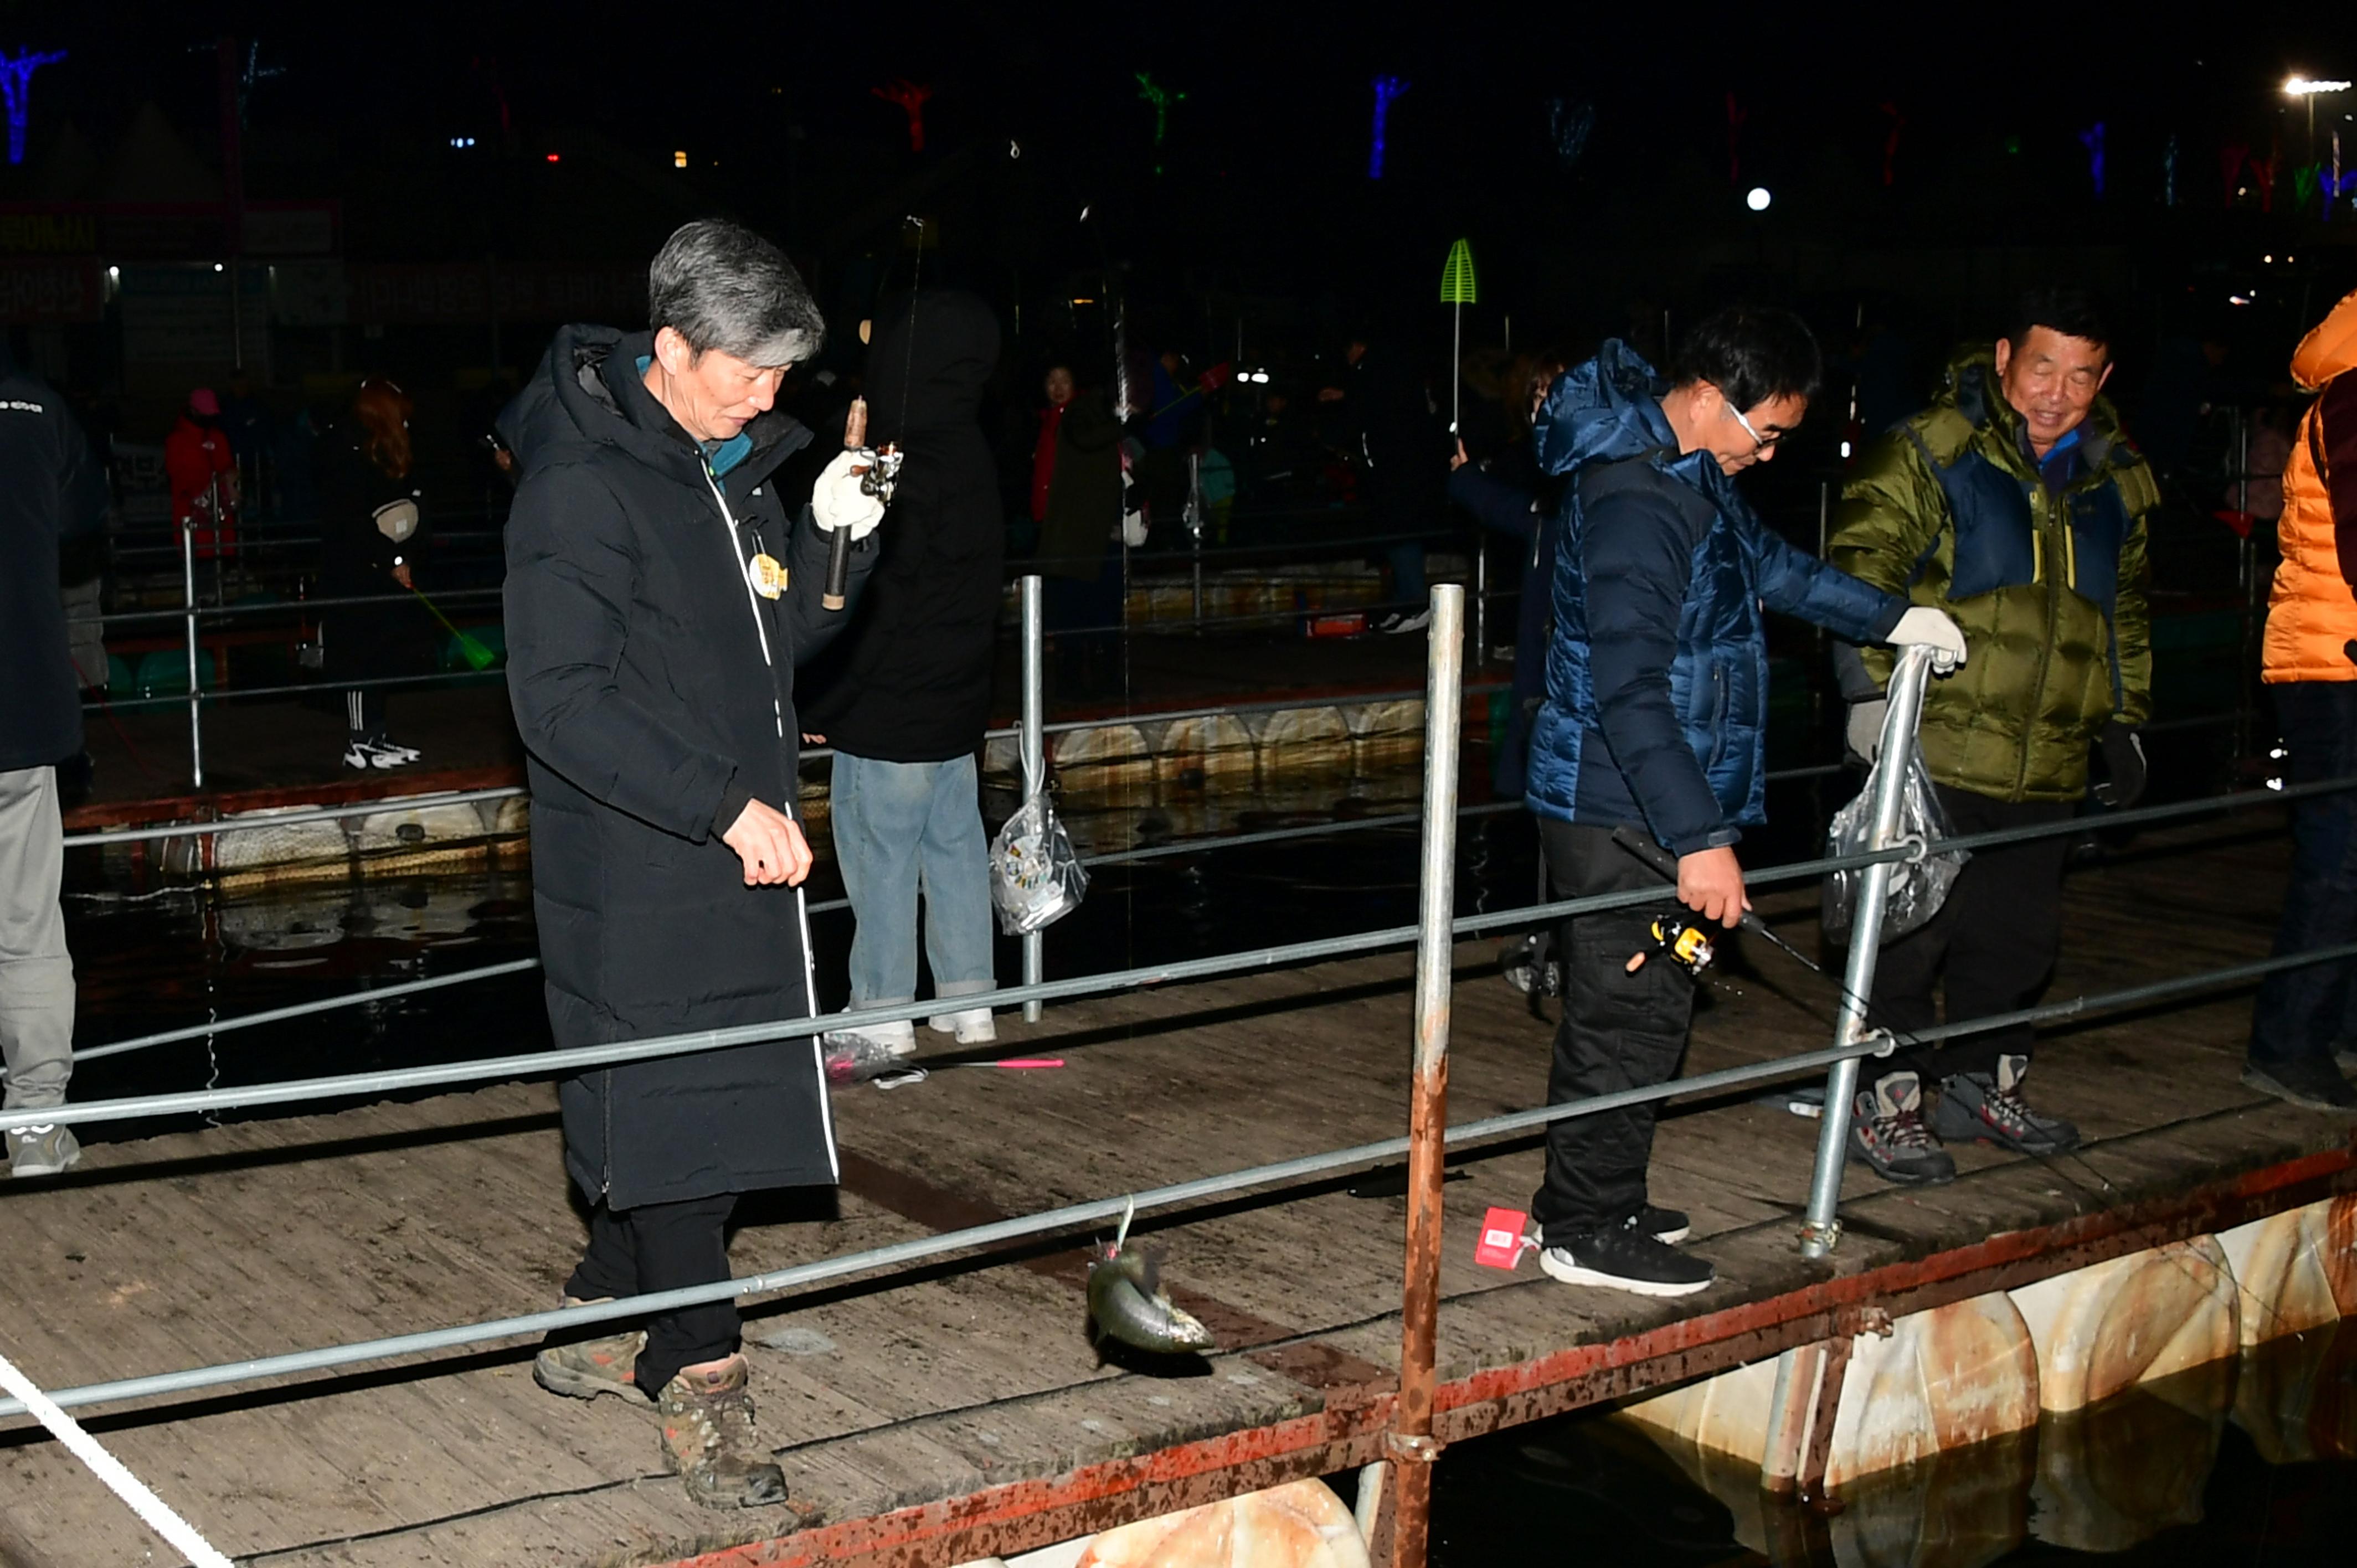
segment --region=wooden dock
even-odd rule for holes
[[[103,1443],[240,1562],[277,1565],[960,1563],[1298,1476],[1335,1475],[1378,1456],[1396,1365],[1404,1202],[1377,1173],[1251,1195],[1142,1222],[1224,1348],[1178,1377],[1099,1364],[1084,1339],[1078,1238],[959,1258],[756,1305],[747,1328],[761,1414],[796,1496],[792,1508],[727,1514],[697,1509],[659,1466],[651,1412],[556,1399],[533,1385],[527,1343],[85,1413]],[[2058,1030],[2038,1065],[2037,1095],[2090,1134],[2083,1157],[2043,1163],[1964,1148],[1954,1186],[1900,1191],[1852,1167],[1837,1258],[1806,1263],[1795,1243],[1816,1126],[1739,1097],[1675,1105],[1660,1129],[1653,1196],[1695,1214],[1695,1248],[1719,1263],[1720,1283],[1682,1303],[1652,1302],[1475,1266],[1471,1236],[1486,1206],[1523,1207],[1540,1172],[1534,1139],[1489,1146],[1453,1162],[1440,1334],[1440,1436],[1449,1440],[1599,1402],[1854,1329],[1867,1312],[1918,1310],[2266,1214],[2357,1186],[2349,1122],[2258,1097],[2236,1080],[2250,1007],[2246,991]],[[553,1089],[529,1084],[94,1147],[73,1176],[1,1194],[0,1348],[49,1388],[505,1316],[553,1304],[584,1235],[563,1183]],[[920,1087],[837,1095],[845,1182],[833,1204],[748,1203],[731,1256],[739,1273],[1404,1132],[1409,1050],[1409,955],[1401,952],[1052,1007],[1044,1025],[1002,1024],[1002,1050],[1052,1045],[1063,1071],[941,1071]],[[2146,839],[2073,876],[2060,997],[2250,960],[2268,948],[2287,854],[2275,815],[2248,814]],[[165,1562],[167,1554],[91,1476],[20,1417],[0,1434],[0,1565]],[[1550,1032],[1494,974],[1494,942],[1458,948],[1450,1113],[1460,1122],[1541,1100]],[[1689,1073],[1814,1048],[1828,1040],[1832,987],[1755,942],[1698,1016]],[[1813,941],[1813,890],[1761,899],[1764,912],[1806,949]]]

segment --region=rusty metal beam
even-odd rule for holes
[[[1836,1278],[1602,1344],[1578,1346],[1437,1384],[1433,1434],[1445,1444],[1689,1380],[1802,1346],[1854,1335],[1876,1307],[1899,1316],[1999,1290],[2357,1190],[2357,1155],[2345,1146],[2258,1169],[2203,1187]],[[1361,1391],[1333,1390],[1320,1412],[1018,1483],[682,1560],[663,1568],[941,1568],[979,1557],[1019,1552],[1131,1521],[1308,1477],[1329,1475],[1383,1457],[1398,1400],[1393,1388],[1372,1386]]]

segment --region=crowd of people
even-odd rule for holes
[[[797,783],[804,745],[832,746],[831,836],[857,924],[848,961],[853,1009],[917,1005],[923,944],[932,1028],[966,1044],[992,1038],[993,925],[975,759],[986,727],[1008,509],[981,405],[1004,347],[988,305],[940,286],[884,302],[858,378],[874,422],[856,442],[838,400],[806,420],[782,406],[791,370],[818,358],[826,327],[802,278],[773,244],[730,222],[681,227],[651,262],[646,328],[567,327],[497,424],[517,489],[505,538],[507,691],[529,764],[534,908],[553,1038],[566,1047],[813,1017],[819,1009],[803,892],[814,856]],[[1822,560],[1768,528],[1738,483],[1800,428],[1824,379],[1819,343],[1792,313],[1735,304],[1695,322],[1662,367],[1620,338],[1575,364],[1538,358],[1509,379],[1500,400],[1529,437],[1449,463],[1428,391],[1375,339],[1355,338],[1327,398],[1355,433],[1360,495],[1380,523],[1413,535],[1451,498],[1523,546],[1530,584],[1517,636],[1514,721],[1498,779],[1533,811],[1555,897],[1659,888],[1663,904],[1574,918],[1555,937],[1564,1001],[1545,1087],[1555,1103],[1665,1082],[1685,1054],[1695,982],[1662,952],[1655,922],[1682,909],[1731,929],[1749,908],[1740,844],[1763,817],[1770,611],[1837,638],[1852,749],[1873,761],[1898,650],[1922,648],[1935,672],[1917,736],[1943,811],[1957,831],[2061,823],[2091,794],[2123,806],[2140,793],[2153,682],[2145,552],[2158,487],[2105,400],[2111,334],[2083,292],[2029,293],[1992,342],[1955,360],[1935,397],[1867,448],[1850,471]],[[565,1167],[589,1217],[568,1303],[636,1296],[726,1279],[726,1230],[743,1194],[836,1181],[826,1053],[914,1054],[910,1022],[630,1061],[560,1084]],[[58,904],[62,855],[54,764],[79,747],[81,716],[57,587],[60,545],[95,528],[104,501],[87,445],[42,382],[8,370],[0,390],[0,1024],[10,1110],[61,1104],[69,1085],[74,989]],[[2042,992],[2059,954],[2065,836],[1975,854],[1931,921],[1884,949],[1870,1010],[1902,1042],[1845,1107],[1853,1157],[1893,1183],[1950,1180],[1958,1140],[2048,1155],[2079,1141],[2063,1110],[2028,1099],[2033,1033],[1996,1029],[1934,1050],[1903,1044],[1912,1029],[2016,1010]],[[2357,295],[2302,343],[2292,371],[2312,391],[2281,475],[2283,544],[2265,652],[2296,780],[2357,769]],[[1052,365],[1032,441],[1028,505],[1057,624],[1082,631],[1118,624],[1119,553],[1169,494],[1185,378],[1166,360],[1125,409]],[[534,1375],[553,1393],[652,1402],[662,1456],[697,1501],[721,1509],[782,1501],[786,1478],[757,1433],[736,1308],[721,1300],[550,1340]],[[384,589],[405,588],[425,526],[404,392],[369,377],[323,443],[330,596],[379,601],[328,610],[330,678],[349,682],[352,767],[399,766],[370,676],[384,662]],[[1651,1105],[1552,1122],[1532,1218],[1544,1271],[1571,1283],[1673,1296],[1707,1288],[1712,1264],[1681,1247],[1687,1218],[1650,1202]],[[2244,1080],[2297,1104],[2347,1113],[2352,964],[2285,970],[2261,990]],[[2302,798],[2278,953],[2348,940],[2357,922],[2357,794]],[[181,453],[216,543],[235,525],[199,399]],[[7,1134],[15,1176],[55,1175],[78,1156],[69,1129],[30,1124]],[[1118,639],[1073,639],[1075,680],[1102,679]],[[1674,889],[1615,839],[1634,829],[1676,861]],[[1404,541],[1391,561],[1403,598],[1422,596],[1422,546]],[[906,455],[887,486],[877,452],[888,442]]]

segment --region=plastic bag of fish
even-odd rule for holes
[[[1910,741],[1906,749],[1899,814],[1889,845],[1920,839],[1927,851],[1918,859],[1892,863],[1882,922],[1881,940],[1889,942],[1926,924],[1939,910],[1970,852],[1938,848],[1953,832],[1932,785],[1919,743]],[[1831,858],[1861,854],[1878,846],[1871,843],[1873,807],[1883,768],[1890,764],[1888,747],[1869,770],[1860,793],[1835,814],[1828,830],[1827,854]],[[1832,873],[1824,883],[1822,918],[1826,937],[1838,940],[1849,932],[1867,870],[1857,868]]]
[[[1090,880],[1044,790],[1031,795],[1002,828],[990,846],[991,890],[1001,930],[1007,934],[1025,934],[1042,929],[1080,905]]]

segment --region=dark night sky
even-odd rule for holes
[[[34,160],[67,119],[101,148],[149,101],[209,159],[218,117],[210,38],[256,38],[268,68],[249,105],[248,187],[253,195],[343,199],[348,251],[393,260],[553,252],[636,259],[681,215],[730,210],[827,266],[878,234],[845,224],[864,205],[943,203],[952,266],[1045,274],[1127,260],[1145,296],[1230,292],[1422,299],[1451,236],[1469,233],[1499,295],[1545,299],[1571,258],[1776,240],[1840,246],[2101,242],[2136,248],[2160,200],[2165,145],[2178,138],[2180,202],[2215,211],[2222,145],[2306,155],[2305,118],[2278,91],[2284,75],[2357,70],[2357,22],[2330,5],[2249,8],[2178,26],[2159,12],[2106,7],[2056,22],[2048,9],[1547,6],[1268,5],[693,6],[18,4],[0,6],[0,42],[72,50],[35,81]],[[555,149],[629,166],[629,180],[550,194],[537,159]],[[868,90],[899,76],[931,86],[925,159],[909,157],[900,113]],[[1392,117],[1387,179],[1365,178],[1373,75],[1411,80]],[[1576,165],[1556,158],[1546,128],[1550,97],[1595,105],[1595,130]],[[1159,176],[1136,70],[1180,91]],[[2095,203],[2079,134],[2104,124],[2111,191]],[[952,195],[903,196],[910,181],[961,158]],[[1740,185],[1728,183],[1728,95],[1742,111]],[[1767,220],[1743,212],[1739,188],[1760,181],[1779,192]],[[1881,185],[1889,106],[1903,117],[1893,187]],[[460,160],[447,148],[450,135],[476,135],[485,149]],[[1103,233],[1074,224],[1085,204]]]

